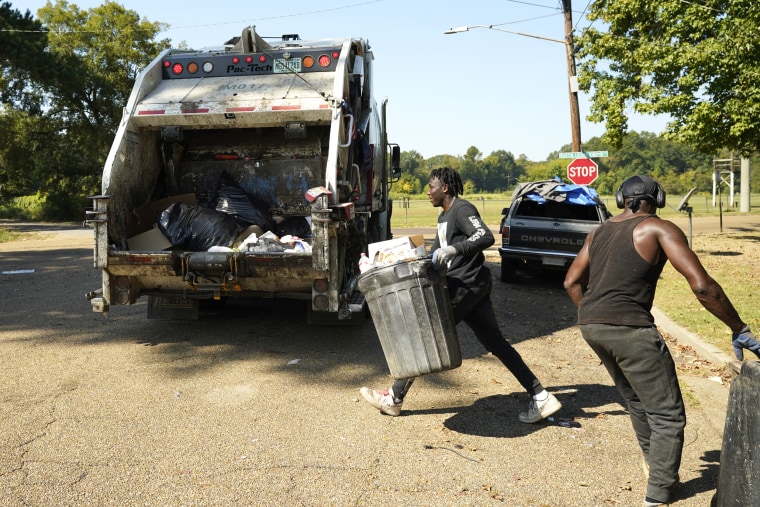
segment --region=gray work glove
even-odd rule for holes
[[[454,246],[449,245],[449,246],[441,248],[436,249],[433,253],[433,260],[432,258],[433,266],[437,269],[447,266],[449,261],[453,259],[458,255]]]
[[[732,334],[732,343],[735,354],[738,360],[743,360],[744,356],[743,349],[745,348],[754,353],[760,358],[760,345],[751,331],[748,325],[738,332]]]

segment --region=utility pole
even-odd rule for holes
[[[562,0],[564,16],[566,53],[567,57],[568,81],[568,85],[570,105],[570,114],[572,137],[572,152],[581,152],[581,133],[580,118],[578,96],[578,85],[576,71],[574,42],[573,39],[573,26],[571,0]]]

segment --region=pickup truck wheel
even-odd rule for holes
[[[517,261],[512,259],[501,258],[501,267],[500,280],[503,282],[513,282],[517,281]]]

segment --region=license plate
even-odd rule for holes
[[[182,298],[172,298],[158,296],[154,298],[153,303],[156,308],[192,308],[194,304],[193,300]]]
[[[301,58],[293,58],[289,59],[274,59],[274,73],[301,72]]]
[[[542,264],[550,266],[564,266],[566,261],[562,258],[552,257],[542,257]]]

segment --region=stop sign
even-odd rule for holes
[[[598,178],[598,165],[593,160],[586,158],[576,158],[567,166],[567,178],[573,183],[579,185],[589,185]]]

